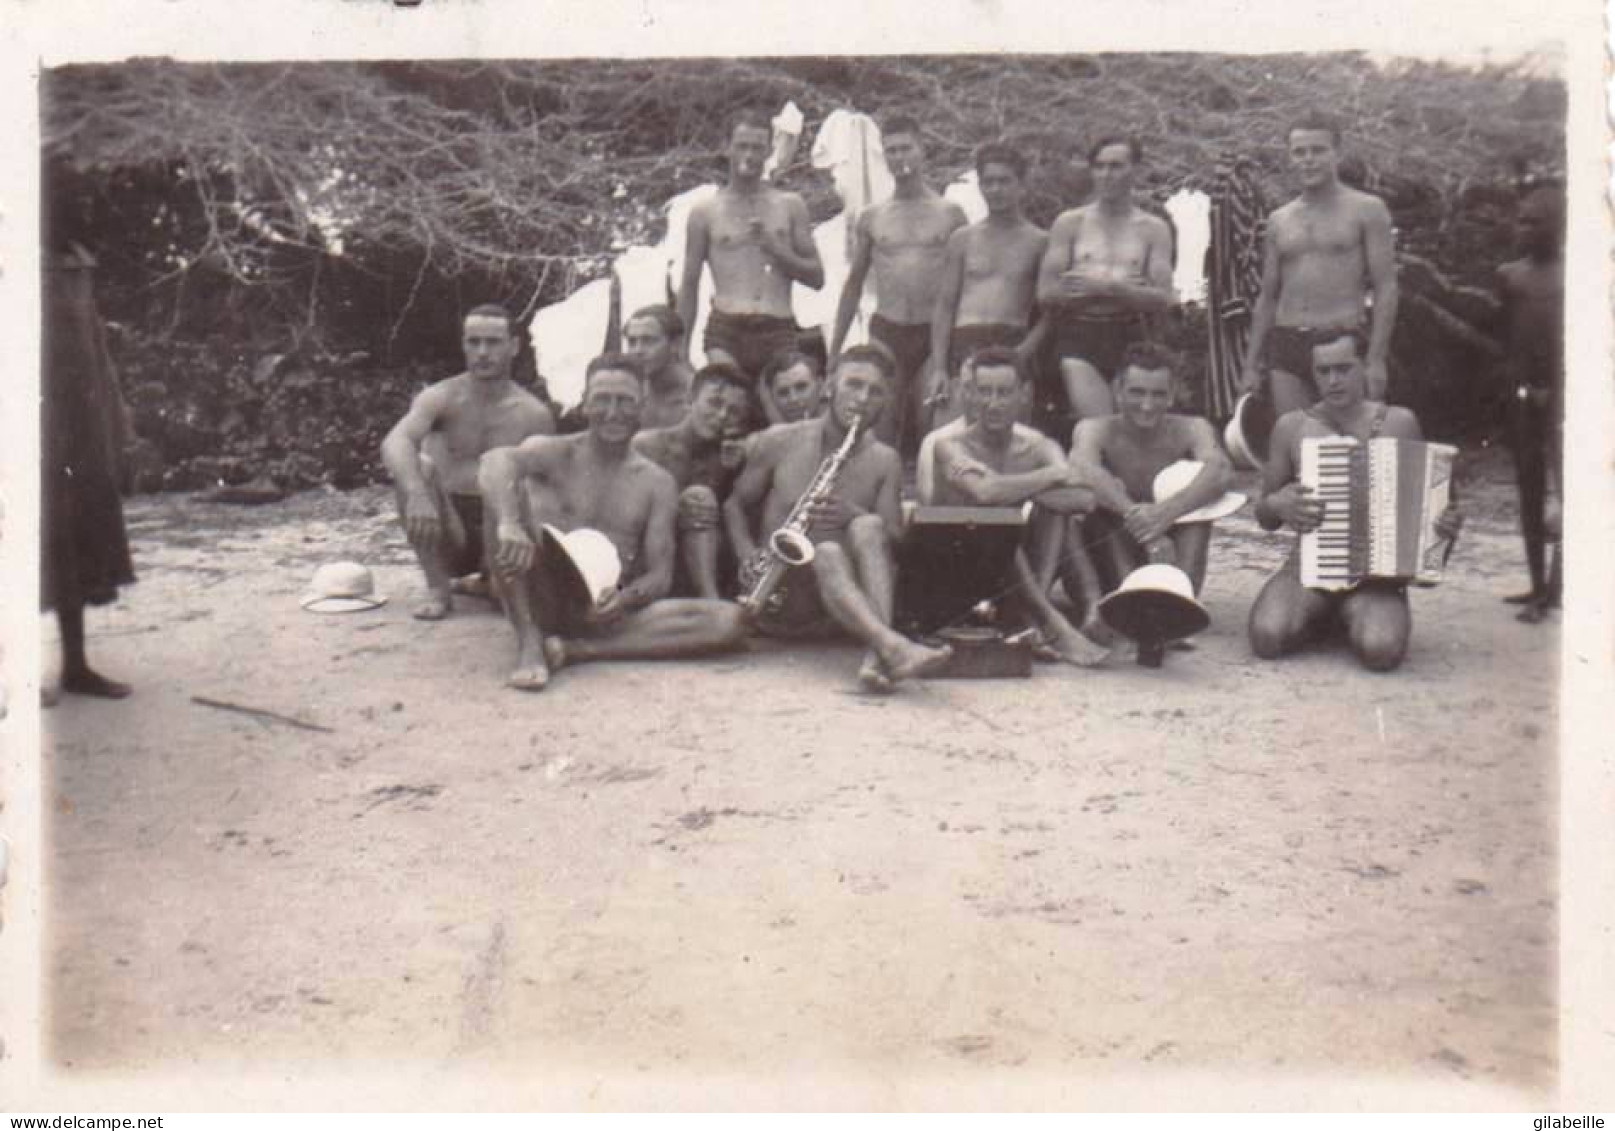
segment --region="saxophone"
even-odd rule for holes
[[[767,544],[747,565],[753,579],[742,591],[737,601],[752,617],[773,609],[779,604],[778,587],[788,569],[811,563],[817,551],[806,533],[810,524],[809,513],[814,505],[831,494],[863,430],[863,418],[855,416],[844,439],[837,449],[824,459],[783,523],[769,537]]]

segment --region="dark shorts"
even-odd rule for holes
[[[484,543],[484,507],[481,495],[455,494],[447,496],[465,531],[465,540],[460,546],[448,548],[445,564],[452,576],[458,577],[483,571],[485,566]]]
[[[800,566],[789,569],[775,591],[776,604],[772,603],[756,619],[756,630],[763,636],[780,639],[825,639],[840,635],[840,627],[824,607],[818,591],[816,576],[810,566]]]
[[[977,350],[991,346],[1016,347],[1024,340],[1028,332],[1028,327],[996,323],[956,326],[951,332],[949,344],[948,373],[951,381],[959,376],[960,368],[969,355]]]
[[[1150,339],[1150,327],[1146,319],[1135,313],[1085,317],[1067,309],[1054,315],[1054,331],[1056,355],[1060,360],[1072,359],[1085,361],[1096,369],[1106,382],[1116,377],[1122,365],[1126,349],[1132,343]]]
[[[703,341],[707,353],[715,349],[725,351],[755,384],[768,361],[779,352],[800,347],[803,332],[792,318],[755,314],[731,314],[712,308],[706,324]]]
[[[877,314],[870,319],[869,337],[889,349],[896,359],[896,382],[893,390],[890,432],[896,438],[898,450],[905,460],[911,462],[916,456],[920,440],[920,404],[924,367],[930,353],[930,323],[912,324],[896,323]]]
[[[1360,326],[1327,327],[1299,327],[1273,326],[1264,341],[1262,359],[1267,370],[1281,370],[1305,381],[1317,396],[1317,391],[1312,374],[1312,352],[1314,344],[1324,335],[1352,330],[1362,331]]]

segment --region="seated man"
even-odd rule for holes
[[[1422,439],[1420,424],[1409,410],[1367,400],[1366,339],[1358,330],[1346,330],[1318,340],[1312,349],[1312,376],[1323,396],[1316,406],[1287,412],[1276,424],[1255,515],[1262,528],[1271,531],[1286,525],[1301,534],[1316,528],[1323,519],[1324,504],[1297,480],[1302,438],[1347,435],[1362,441],[1381,436],[1412,440]],[[1387,580],[1368,580],[1339,592],[1305,588],[1301,583],[1299,543],[1284,566],[1268,580],[1251,609],[1248,632],[1253,652],[1268,660],[1285,655],[1340,617],[1345,623],[1352,649],[1365,668],[1388,672],[1401,664],[1411,635],[1411,619],[1405,585]],[[1450,504],[1435,525],[1438,535],[1455,538],[1463,519],[1456,506]]]
[[[462,338],[468,371],[437,383],[416,396],[409,410],[385,438],[380,453],[394,482],[400,518],[427,579],[428,596],[413,614],[420,620],[438,620],[448,615],[452,607],[451,586],[453,579],[484,571],[483,503],[477,487],[478,461],[490,448],[516,444],[529,436],[553,434],[556,422],[546,405],[514,382],[510,374],[521,343],[510,315],[502,306],[478,305],[466,316]]]
[[[810,354],[794,349],[787,349],[773,356],[762,371],[762,387],[772,397],[783,423],[795,423],[819,415],[823,394],[822,365]]]
[[[730,491],[744,457],[744,444],[740,437],[753,409],[749,383],[739,371],[727,365],[708,365],[695,374],[689,411],[676,426],[640,432],[633,440],[633,450],[669,472],[679,492],[677,525],[679,570],[675,574],[674,595],[720,599],[720,505]]]
[[[674,426],[683,419],[693,393],[691,370],[684,360],[684,326],[676,312],[670,306],[658,304],[637,309],[625,322],[622,335],[624,352],[641,364],[646,379],[647,399],[641,426],[647,430]]]
[[[1172,355],[1162,346],[1147,342],[1128,345],[1113,383],[1119,413],[1079,422],[1073,432],[1071,462],[1093,488],[1098,504],[1094,514],[1068,540],[1072,556],[1098,551],[1116,582],[1147,561],[1174,565],[1186,572],[1197,595],[1203,585],[1211,534],[1211,522],[1178,523],[1179,518],[1219,499],[1226,491],[1233,473],[1212,426],[1205,419],[1172,412],[1177,392]],[[1153,480],[1168,466],[1186,458],[1204,466],[1187,488],[1166,500],[1154,500]],[[1077,592],[1098,572],[1065,573],[1068,591],[1085,604],[1090,621],[1101,592]]]
[[[836,624],[869,647],[858,676],[866,690],[888,692],[894,681],[927,675],[946,664],[949,650],[928,648],[907,639],[891,627],[895,572],[892,539],[900,524],[898,494],[902,468],[894,450],[875,439],[869,430],[891,394],[891,361],[885,350],[856,345],[842,352],[832,369],[830,409],[821,418],[774,427],[760,434],[740,478],[724,506],[725,523],[742,568],[742,590],[750,590],[771,551],[758,545],[784,524],[828,457],[841,447],[856,418],[862,430],[830,492],[807,510],[804,534],[816,549],[811,564],[790,569],[774,598],[751,612],[761,632],[781,636],[826,635]],[[761,532],[753,530],[748,516],[761,505]]]
[[[478,475],[486,506],[495,586],[517,637],[517,661],[507,683],[518,690],[539,691],[564,663],[588,660],[679,657],[740,646],[746,633],[739,606],[719,601],[666,599],[674,573],[677,491],[671,475],[631,449],[645,395],[644,378],[636,365],[624,357],[604,356],[589,363],[582,402],[588,430],[575,436],[531,438],[517,447],[501,447],[483,456]],[[568,607],[560,598],[557,569],[542,534],[546,523],[565,533],[588,527],[605,535],[616,549],[622,566],[620,589],[595,608]]]
[[[1054,442],[1015,421],[1028,396],[1027,382],[1014,349],[989,346],[972,354],[963,365],[961,393],[973,410],[974,421],[955,433],[938,438],[935,451],[936,473],[931,496],[920,501],[945,506],[1017,506],[1031,501],[1048,512],[1066,515],[1085,513],[1093,504],[1093,494]],[[1103,659],[1107,650],[1084,637],[1053,607],[1044,588],[1036,581],[1024,547],[1014,555],[1014,594],[1023,616],[1038,627],[1059,657],[1072,664],[1089,667]]]

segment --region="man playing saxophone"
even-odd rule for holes
[[[760,434],[740,478],[723,507],[725,524],[742,568],[742,598],[762,634],[791,638],[825,636],[842,629],[868,646],[857,676],[866,691],[889,692],[896,681],[929,675],[947,663],[949,650],[924,647],[891,628],[895,574],[893,542],[900,525],[899,494],[901,467],[895,451],[873,437],[871,428],[890,399],[893,376],[890,356],[878,348],[857,345],[842,352],[830,372],[830,408],[819,418],[776,427]],[[759,593],[759,579],[770,565],[772,534],[789,525],[813,548],[810,562],[787,569],[771,594]],[[748,520],[761,509],[761,541]],[[820,476],[831,459],[834,476]],[[858,434],[847,444],[849,432],[856,425]]]

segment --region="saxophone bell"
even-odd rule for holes
[[[772,553],[789,567],[797,567],[811,563],[817,553],[810,539],[806,535],[794,528],[781,528],[771,534],[769,546]]]

